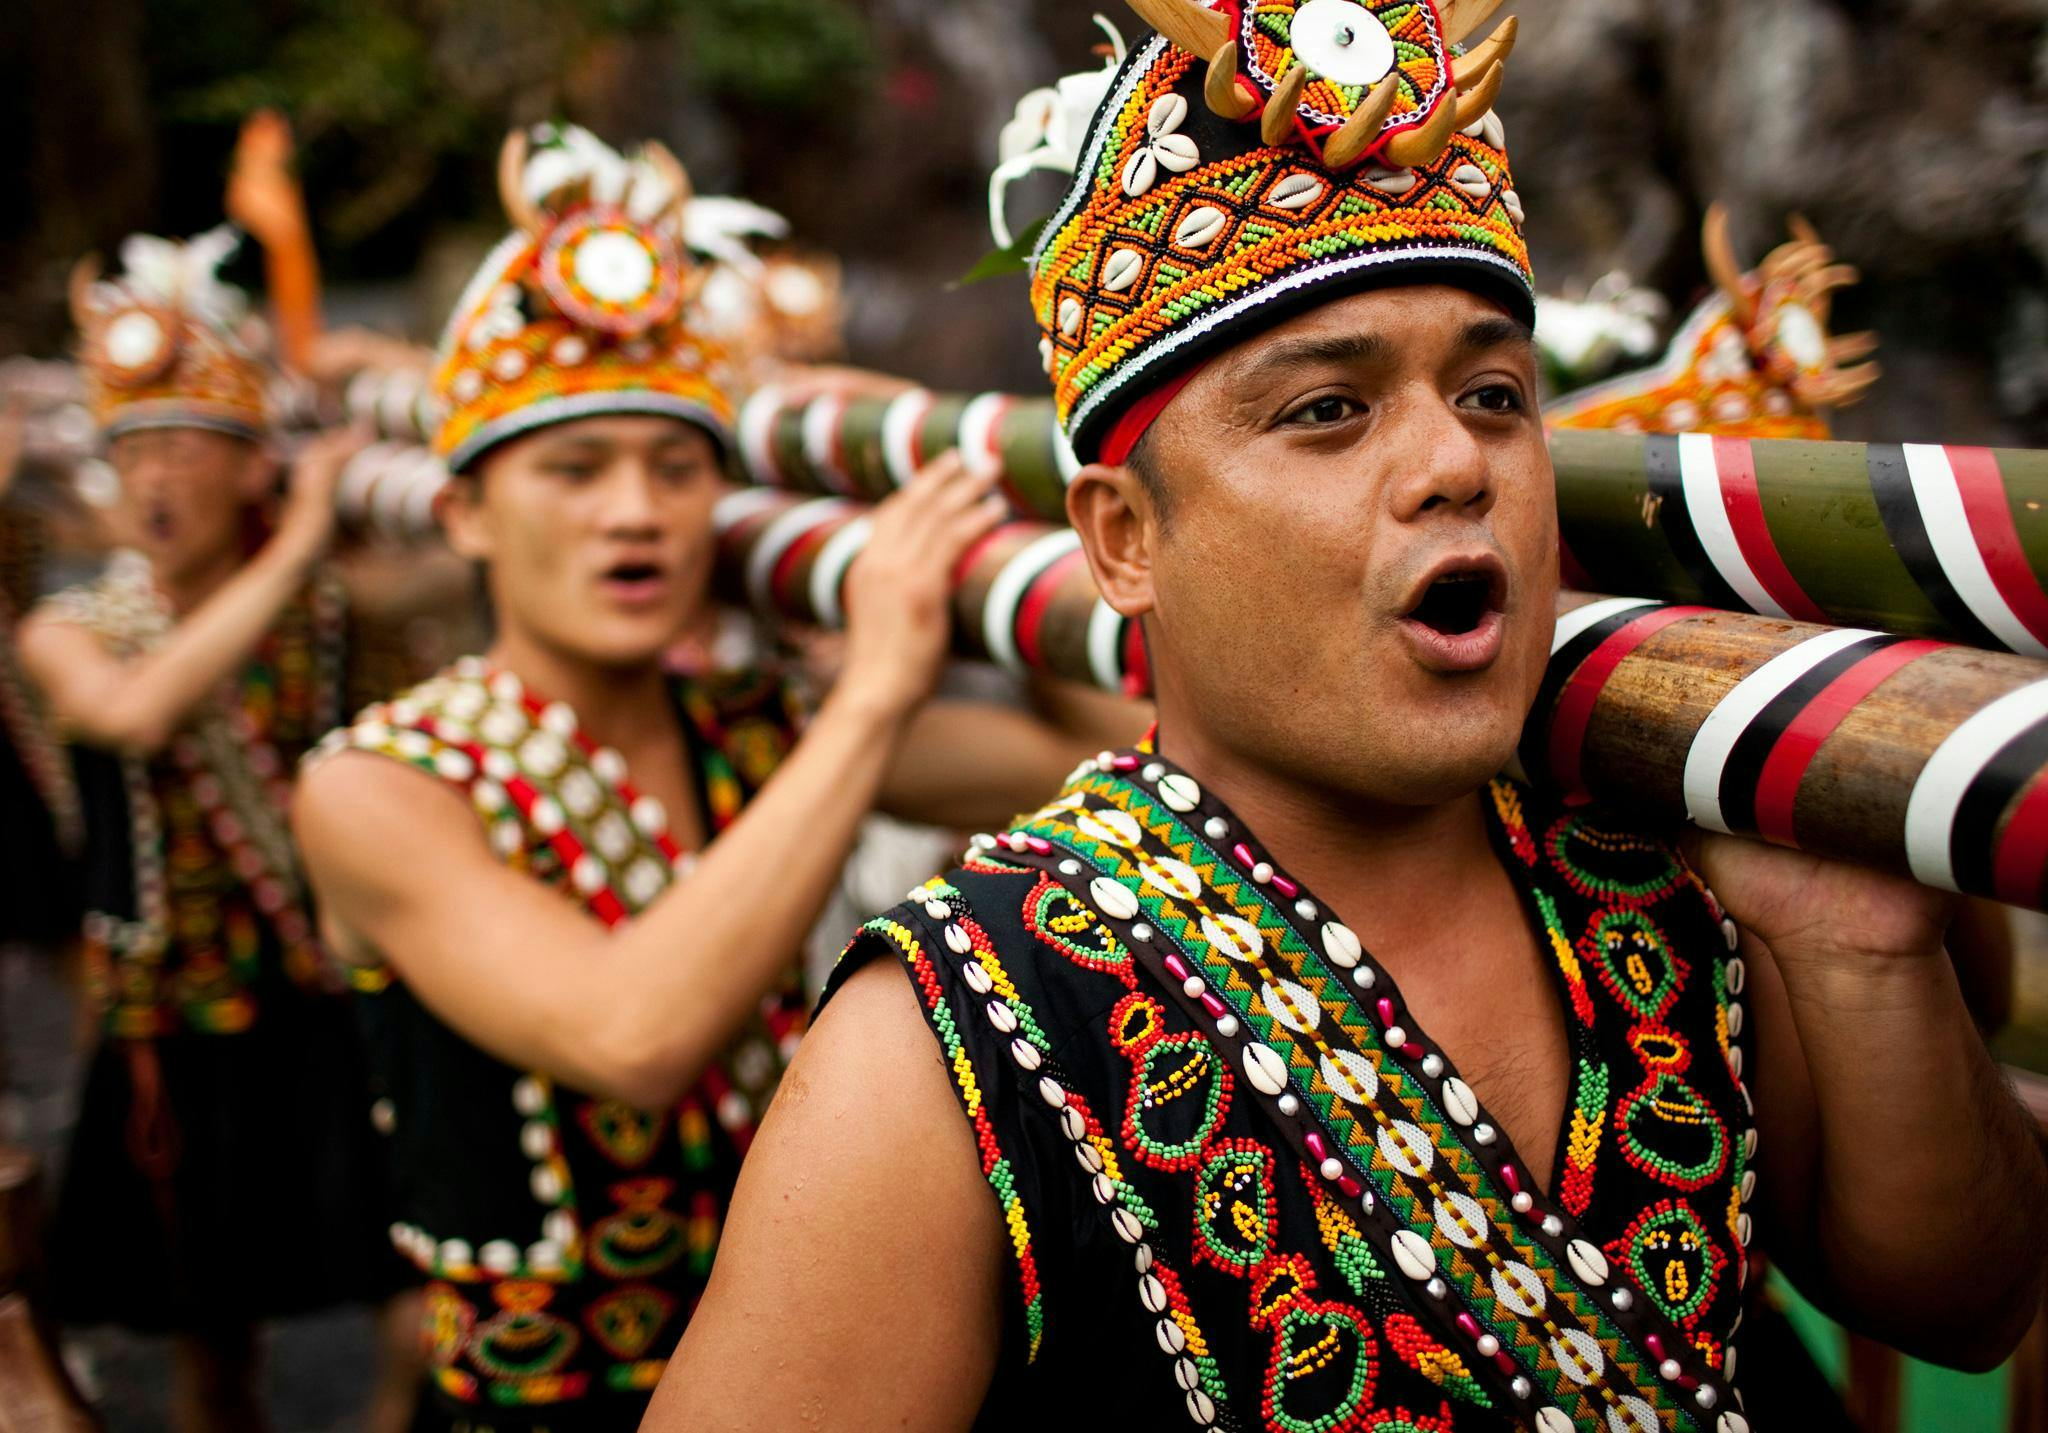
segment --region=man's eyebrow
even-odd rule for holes
[[[1467,327],[1458,340],[1458,350],[1468,353],[1503,347],[1533,348],[1535,342],[1533,329],[1517,320],[1504,316],[1494,316],[1476,321]]]
[[[1247,367],[1236,385],[1242,388],[1268,381],[1289,371],[1317,367],[1346,366],[1385,360],[1391,353],[1394,345],[1383,335],[1368,332],[1309,339],[1285,340],[1271,346]]]
[[[555,438],[542,446],[539,450],[541,456],[571,456],[609,451],[613,445],[605,439],[588,436],[573,435]]]

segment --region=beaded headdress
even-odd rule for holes
[[[650,143],[629,159],[573,125],[510,134],[500,155],[500,194],[516,229],[490,253],[457,304],[444,333],[433,382],[443,415],[434,446],[452,471],[461,471],[492,446],[542,426],[603,414],[670,415],[700,425],[723,444],[732,414],[730,366],[722,347],[693,322],[693,306],[708,272],[693,256],[689,225],[692,191],[685,169],[664,146]]]
[[[245,294],[220,279],[217,271],[241,243],[238,231],[224,225],[183,242],[146,235],[131,235],[121,246],[122,275],[102,280],[97,258],[83,259],[71,274],[71,311],[81,337],[81,365],[86,376],[88,404],[105,438],[149,428],[200,427],[253,439],[268,429],[267,371],[261,325],[252,319]]]
[[[1218,0],[1213,9],[1185,0],[1129,0],[1160,34],[1132,51],[1118,70],[1078,152],[1074,181],[1039,237],[1031,260],[1033,301],[1058,414],[1083,462],[1127,452],[1130,421],[1142,422],[1162,384],[1207,355],[1337,294],[1427,273],[1493,294],[1522,320],[1533,321],[1533,287],[1501,121],[1492,112],[1516,29],[1512,18],[1468,51],[1458,45],[1494,15],[1502,0]]]
[[[1654,433],[1707,432],[1750,438],[1824,439],[1830,436],[1829,411],[1858,402],[1881,375],[1878,364],[1863,362],[1878,346],[1874,333],[1831,336],[1829,328],[1834,292],[1857,281],[1855,269],[1835,262],[1834,253],[1802,218],[1791,220],[1792,240],[1773,251],[1753,273],[1744,273],[1729,236],[1727,211],[1715,204],[1707,216],[1702,245],[1716,288],[1688,319],[1658,364],[1565,396],[1546,405],[1546,422],[1552,429],[1599,429]]]

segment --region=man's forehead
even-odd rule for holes
[[[1283,321],[1225,352],[1214,366],[1240,374],[1278,359],[1392,359],[1418,343],[1441,349],[1533,345],[1533,332],[1502,305],[1478,292],[1453,285],[1402,285],[1344,296]]]
[[[712,440],[699,426],[678,418],[649,415],[609,415],[584,418],[543,428],[532,436],[532,451],[543,452],[581,449],[631,449],[648,450],[678,446],[708,445]]]

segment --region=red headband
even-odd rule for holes
[[[1118,418],[1103,440],[1100,462],[1108,466],[1120,466],[1127,462],[1130,454],[1166,407],[1207,365],[1196,364],[1163,384],[1135,403]]]

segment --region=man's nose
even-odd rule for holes
[[[1482,518],[1491,508],[1497,494],[1487,449],[1450,402],[1432,390],[1402,405],[1393,431],[1381,438],[1412,457],[1390,492],[1396,518],[1409,522],[1433,513]]]
[[[644,533],[661,527],[662,515],[659,487],[647,465],[639,462],[620,463],[606,486],[602,514],[603,527],[610,532]]]

